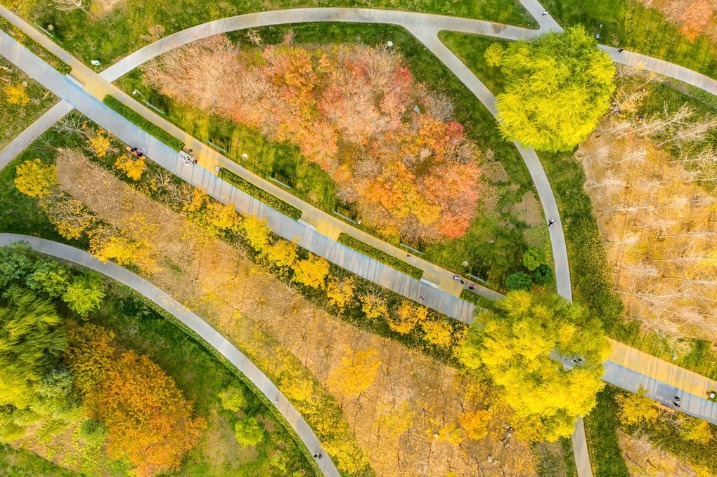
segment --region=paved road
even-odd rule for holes
[[[89,253],[67,245],[34,237],[14,234],[0,234],[0,246],[5,246],[18,241],[28,242],[38,252],[78,264],[102,274],[132,289],[165,310],[190,329],[223,356],[243,374],[272,402],[298,435],[311,454],[321,450],[321,444],[311,428],[299,413],[269,378],[242,353],[218,332],[198,316],[190,311],[166,293],[137,275],[111,262],[103,263]],[[339,473],[330,457],[324,451],[325,458],[316,461],[325,476],[340,477]]]

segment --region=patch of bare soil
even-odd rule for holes
[[[245,257],[241,251],[207,235],[164,206],[150,200],[89,161],[58,159],[58,178],[61,187],[84,203],[104,220],[131,233],[139,215],[158,230],[154,242],[162,270],[149,277],[151,281],[203,316],[208,322],[250,356],[260,368],[274,375],[289,361],[299,360],[322,384],[338,365],[347,347],[355,351],[373,349],[381,363],[377,377],[370,387],[354,399],[337,398],[358,442],[367,454],[374,469],[382,476],[488,476],[499,475],[526,476],[535,474],[531,448],[513,438],[507,449],[501,442],[506,432],[498,415],[488,437],[479,441],[465,440],[459,445],[451,436],[450,427],[457,428],[459,414],[476,410],[476,403],[490,391],[480,388],[477,382],[454,369],[397,343],[363,331],[329,315]],[[393,432],[386,419],[400,408],[402,418],[398,420],[408,429],[404,432]]]
[[[511,213],[513,215],[519,220],[532,227],[543,223],[543,217],[540,205],[534,193],[532,192],[526,192],[523,196],[520,202],[516,203],[513,207]]]

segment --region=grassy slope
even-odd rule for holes
[[[517,0],[283,0],[236,0],[204,2],[189,0],[125,0],[117,4],[109,13],[97,15],[94,21],[83,11],[61,12],[52,8],[50,2],[37,2],[33,0],[2,0],[2,3],[19,12],[26,18],[44,27],[52,24],[56,40],[64,47],[87,63],[92,59],[98,59],[105,64],[109,64],[147,44],[157,38],[150,35],[149,29],[156,25],[162,25],[168,34],[212,20],[251,12],[302,7],[363,7],[397,9],[484,19],[517,25],[535,27],[536,23],[519,4]]]
[[[292,26],[296,34],[295,43],[360,42],[371,45],[384,43],[390,39],[404,56],[409,67],[417,79],[428,84],[432,89],[447,94],[456,106],[456,119],[465,126],[468,136],[479,144],[484,151],[490,149],[506,170],[510,178],[509,183],[496,186],[499,198],[496,211],[479,209],[471,227],[464,237],[440,244],[424,246],[423,258],[460,273],[467,273],[461,262],[468,261],[473,272],[482,278],[486,278],[494,287],[501,287],[506,276],[521,269],[522,255],[528,245],[524,236],[527,226],[512,216],[511,209],[526,193],[534,190],[526,168],[514,147],[500,139],[494,119],[468,90],[446,68],[404,29],[390,26],[322,23]],[[137,89],[143,92],[151,103],[167,111],[168,118],[182,128],[204,140],[208,140],[228,150],[228,155],[249,169],[266,178],[277,176],[277,171],[284,182],[292,182],[290,192],[330,213],[336,210],[335,185],[323,171],[300,156],[295,147],[268,141],[255,132],[222,119],[182,106],[143,86],[140,72],[134,72],[118,82],[122,88],[129,91]],[[288,27],[267,27],[259,31],[267,43],[278,42]],[[533,231],[532,245],[543,246],[547,245],[547,237]],[[243,33],[229,35],[236,40],[246,42]],[[243,161],[241,154],[246,151],[249,157]],[[370,234],[377,232],[359,225]]]
[[[644,7],[638,0],[543,0],[542,4],[563,27],[579,24],[584,24],[590,34],[600,32],[602,43],[614,46],[622,46],[628,49],[669,61],[717,78],[717,46],[713,45],[706,37],[699,37],[695,43],[690,43],[679,31],[678,27],[668,21],[662,13],[654,9]]]

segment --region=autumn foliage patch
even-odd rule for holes
[[[414,79],[398,54],[381,47],[334,45],[306,48],[289,45],[278,45],[242,50],[223,37],[215,37],[173,51],[147,66],[145,72],[148,83],[173,99],[256,128],[273,140],[295,143],[307,159],[320,165],[338,184],[342,200],[355,205],[364,223],[380,229],[387,235],[429,241],[460,237],[466,232],[474,215],[480,193],[479,180],[481,173],[478,147],[466,138],[462,125],[451,119],[453,105],[443,96],[432,93]]]
[[[140,355],[133,351],[124,351],[116,347],[113,334],[101,327],[86,324],[68,326],[70,343],[67,356],[75,384],[82,393],[86,404],[96,419],[106,426],[108,434],[107,447],[108,454],[116,459],[126,455],[135,466],[134,473],[139,476],[151,476],[178,469],[184,456],[198,441],[201,433],[207,426],[203,417],[193,417],[193,404],[185,399],[173,380],[157,365],[144,355]]]

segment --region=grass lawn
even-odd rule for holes
[[[545,0],[541,3],[563,27],[582,23],[590,34],[600,32],[602,43],[612,46],[621,46],[640,53],[673,62],[717,79],[717,47],[702,35],[692,44],[679,32],[679,28],[672,23],[658,10],[646,7],[636,0]]]
[[[287,28],[296,31],[295,44],[359,42],[370,45],[381,44],[390,39],[406,59],[407,64],[417,79],[428,84],[431,89],[447,94],[456,106],[456,119],[464,125],[468,136],[478,144],[484,152],[489,151],[506,171],[509,181],[495,185],[497,195],[496,206],[490,210],[479,207],[476,217],[467,233],[462,238],[437,244],[418,245],[423,258],[459,273],[470,273],[488,281],[492,287],[502,289],[505,276],[521,270],[522,255],[528,246],[548,247],[547,229],[531,228],[513,215],[512,208],[534,189],[525,165],[514,147],[500,139],[495,121],[468,89],[412,36],[405,29],[389,26],[321,23],[280,27],[267,27],[258,31],[267,43],[279,42]],[[339,212],[347,217],[352,213],[336,200],[336,185],[316,164],[308,163],[293,145],[268,141],[256,131],[194,109],[182,106],[143,85],[141,72],[135,71],[118,81],[118,85],[126,91],[139,90],[145,95],[147,101],[166,112],[168,119],[259,175],[284,187],[290,192],[329,213]],[[229,34],[232,39],[245,43],[245,32]],[[367,232],[380,235],[378,231],[354,224]],[[468,268],[461,264],[468,261]]]
[[[0,149],[1,149],[53,105],[58,100],[52,94],[22,72],[4,58],[0,58],[0,79],[4,79],[0,83],[0,116],[1,120],[0,133]],[[20,86],[24,88],[28,101],[24,106],[20,104],[11,104],[8,100],[8,88],[14,86]]]
[[[109,12],[97,13],[93,19],[86,12],[79,10],[64,12],[53,8],[52,3],[27,0],[3,0],[4,4],[19,13],[29,21],[46,28],[51,24],[55,41],[89,65],[90,59],[99,59],[106,66],[162,36],[199,24],[216,19],[253,12],[302,7],[362,7],[394,9],[483,19],[529,27],[538,27],[536,23],[520,5],[518,0],[281,0],[229,0],[222,2],[200,2],[189,0],[152,0],[125,0],[119,3]]]
[[[81,475],[60,467],[32,453],[20,449],[16,449],[4,444],[0,444],[0,472],[3,476],[14,477],[73,477]]]
[[[629,477],[629,472],[622,455],[617,432],[619,424],[619,408],[615,400],[615,396],[623,391],[608,384],[597,396],[597,405],[584,420],[586,439],[593,473],[595,477]]]

